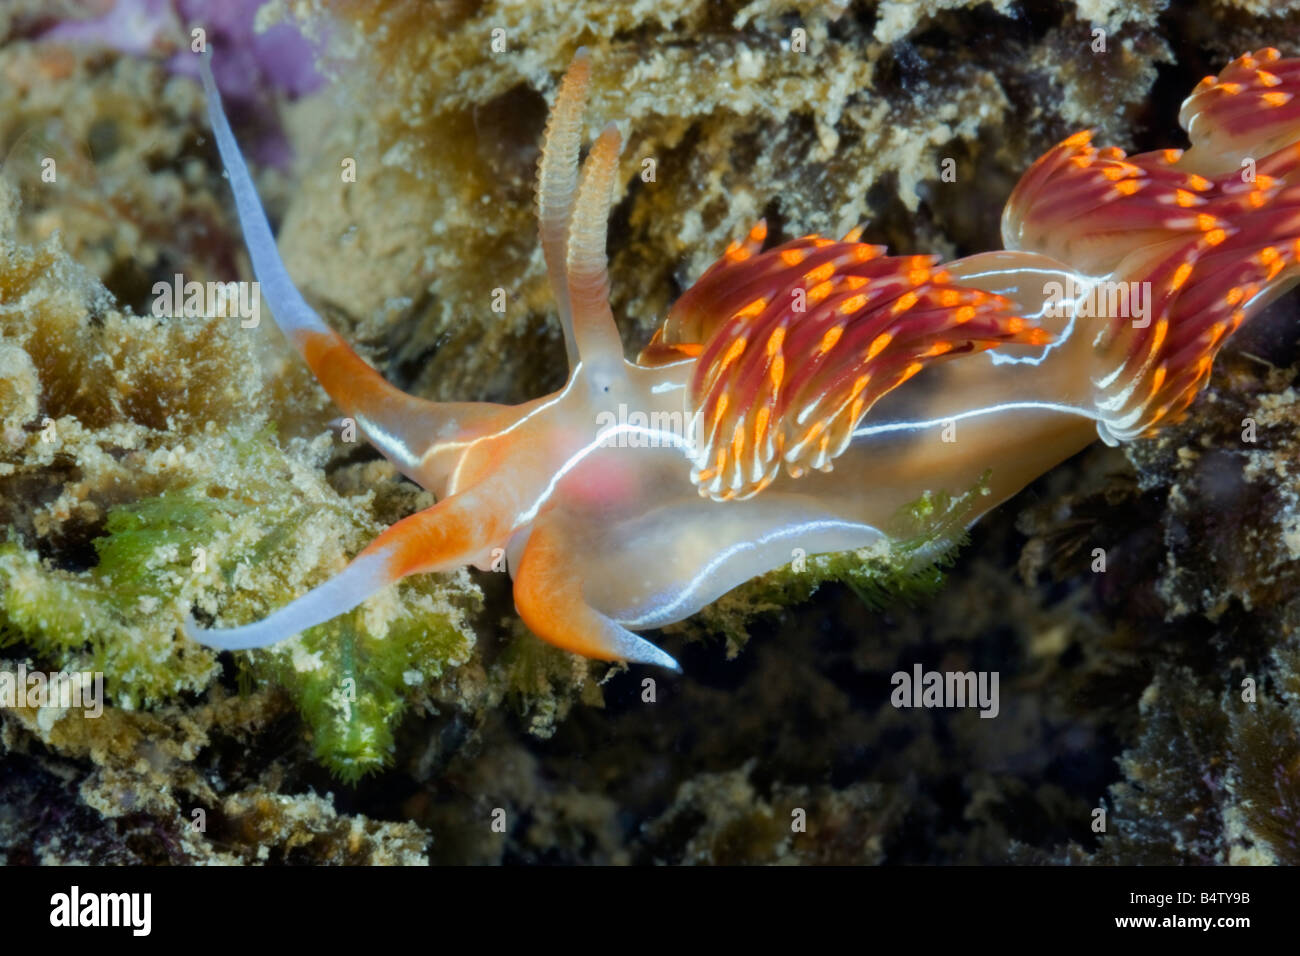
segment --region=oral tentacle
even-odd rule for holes
[[[355,559],[342,571],[322,584],[260,620],[246,625],[226,628],[202,628],[190,616],[185,623],[185,634],[192,640],[219,650],[244,650],[268,647],[295,634],[328,621],[351,610],[397,580],[392,571],[390,556],[380,550]]]
[[[277,325],[301,353],[315,377],[346,416],[353,418],[362,434],[407,475],[420,481],[424,457],[438,442],[455,439],[500,417],[503,407],[484,403],[436,403],[411,396],[391,385],[309,307],[286,270],[249,171],[223,109],[221,98],[211,72],[209,51],[200,57],[200,68],[212,130],[235,198],[237,213],[254,272]]]

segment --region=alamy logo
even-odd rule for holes
[[[919,663],[914,665],[912,672],[900,671],[893,674],[891,680],[894,689],[891,695],[891,704],[897,708],[980,708],[980,718],[995,718],[999,712],[999,672],[952,672],[924,671]]]
[[[148,936],[151,931],[151,893],[81,893],[77,885],[73,885],[68,893],[56,893],[51,898],[50,925],[56,927],[131,927],[134,936]]]
[[[616,410],[603,410],[597,413],[595,421],[600,437],[600,447],[653,448],[667,447],[681,449],[689,456],[698,445],[699,436],[692,433],[692,424],[697,432],[702,424],[702,416],[694,416],[694,423],[685,411],[654,411],[630,410],[626,404],[620,403]]]
[[[249,329],[256,328],[260,323],[260,286],[258,282],[212,282],[184,281],[184,275],[177,273],[172,284],[160,280],[151,288],[154,297],[151,310],[156,318],[215,318],[238,317],[242,328]]]
[[[1071,277],[1065,282],[1051,281],[1044,284],[1044,315],[1048,317],[1063,317],[1070,315],[1079,318],[1131,318],[1135,328],[1145,328],[1150,324],[1151,283],[1143,281],[1101,281],[1081,283]]]
[[[23,707],[34,709],[51,707],[68,709],[81,708],[86,718],[99,718],[103,712],[103,672],[54,672],[28,671],[25,665],[20,663],[16,672],[0,671],[0,707],[9,708]]]

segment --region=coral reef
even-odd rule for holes
[[[0,602],[4,663],[105,670],[112,705],[101,719],[0,709],[0,854],[10,862],[1212,862],[1300,862],[1300,642],[1295,297],[1228,347],[1187,422],[1122,451],[1096,447],[1056,470],[978,526],[945,575],[912,568],[915,606],[880,601],[900,564],[809,558],[815,576],[762,579],[687,623],[681,680],[582,662],[535,643],[514,618],[500,574],[416,579],[373,609],[237,663],[181,641],[175,629],[189,605],[233,623],[252,619],[323,579],[382,526],[429,503],[386,464],[329,433],[330,408],[272,330],[151,316],[150,289],[179,271],[200,282],[248,277],[195,83],[154,56],[46,37],[55,19],[83,14],[23,0],[0,9],[0,141],[7,184],[0,195]],[[781,235],[867,226],[866,238],[900,252],[964,253],[997,246],[997,215],[1018,174],[1047,146],[1082,125],[1131,150],[1179,141],[1170,119],[1188,88],[1241,51],[1267,45],[1300,54],[1300,4],[1253,2],[740,2],[504,4],[279,0],[260,19],[292,19],[315,37],[328,7],[327,88],[274,106],[295,154],[291,165],[255,169],[291,271],[313,303],[395,382],[426,397],[522,400],[559,384],[565,360],[533,231],[533,172],[547,97],[579,43],[601,63],[591,115],[625,117],[629,135],[610,250],[616,313],[631,353],[686,285],[760,215]],[[888,675],[916,664],[1002,673],[1001,715],[890,708]],[[918,502],[924,522],[961,514],[959,502]],[[57,158],[59,181],[41,183],[40,159]],[[356,160],[357,182],[340,182],[343,159]],[[246,114],[240,136],[265,127]]]

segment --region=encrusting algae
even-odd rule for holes
[[[53,239],[36,249],[7,240],[0,312],[7,362],[20,373],[6,381],[2,504],[10,539],[0,546],[3,619],[8,642],[21,641],[60,669],[103,671],[110,697],[119,707],[138,708],[206,689],[220,672],[215,655],[180,638],[177,627],[191,607],[256,610],[286,599],[301,583],[328,572],[382,523],[373,515],[376,493],[340,495],[321,471],[332,437],[277,439],[270,414],[274,397],[248,373],[259,368],[255,341],[226,320],[164,320],[121,310],[95,277],[72,261]],[[315,732],[317,753],[345,779],[355,779],[390,759],[393,726],[407,703],[420,698],[446,667],[466,661],[475,640],[464,615],[478,592],[465,578],[422,582],[250,662],[251,677],[287,688]],[[17,213],[14,191],[0,193],[9,224]]]

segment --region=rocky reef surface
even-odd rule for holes
[[[0,857],[4,862],[1211,863],[1300,863],[1300,410],[1297,299],[1289,295],[1232,340],[1186,422],[1119,450],[1093,446],[984,519],[941,569],[865,555],[819,559],[805,576],[769,576],[662,636],[686,668],[681,678],[577,659],[537,642],[514,615],[506,576],[480,571],[412,579],[356,612],[264,652],[219,656],[179,636],[186,611],[250,621],[330,575],[381,528],[431,501],[365,445],[340,440],[329,403],[271,324],[154,315],[155,283],[251,278],[187,51],[193,24],[241,64],[219,75],[292,274],[310,301],[397,385],[430,398],[522,401],[560,385],[566,365],[535,236],[532,189],[546,102],[576,47],[588,45],[595,65],[591,118],[627,120],[620,196],[609,241],[614,305],[629,353],[640,347],[676,296],[760,215],[778,236],[865,229],[894,252],[957,256],[998,247],[1001,206],[1021,172],[1049,145],[1084,125],[1128,150],[1183,145],[1176,106],[1199,78],[1243,51],[1269,45],[1300,55],[1300,2],[1273,0],[970,2],[963,0],[575,0],[523,3],[350,0],[10,2],[0,15],[0,667],[102,671],[107,700],[99,718],[72,709],[0,707]],[[891,674],[923,668],[1000,673],[1000,714],[890,707]],[[926,502],[917,528],[960,519],[961,497]]]

